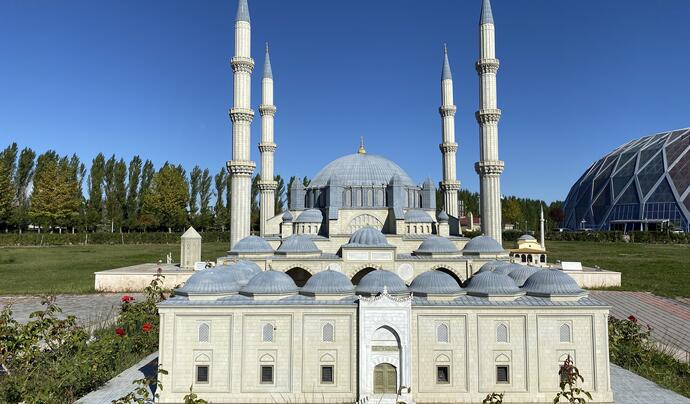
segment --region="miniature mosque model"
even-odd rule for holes
[[[437,213],[435,185],[429,180],[418,185],[394,162],[367,152],[363,143],[357,153],[338,158],[323,168],[308,186],[293,185],[287,212],[274,216],[273,158],[277,147],[274,138],[273,74],[267,48],[262,81],[261,122],[260,236],[250,236],[251,177],[256,164],[250,160],[250,123],[253,117],[249,90],[254,63],[250,53],[251,25],[247,0],[239,0],[235,24],[234,101],[230,114],[233,126],[232,160],[227,163],[231,178],[231,250],[215,267],[197,271],[160,306],[160,365],[169,372],[161,377],[160,403],[181,403],[190,390],[212,403],[479,403],[491,392],[505,393],[504,400],[517,403],[551,402],[559,388],[559,365],[570,356],[585,379],[579,386],[592,393],[593,402],[612,402],[607,341],[608,306],[591,298],[563,271],[513,263],[501,244],[500,176],[504,163],[498,159],[498,122],[500,115],[496,99],[496,74],[500,64],[495,54],[494,22],[489,0],[483,0],[479,27],[480,53],[476,66],[480,83],[480,106],[476,116],[480,127],[481,153],[475,168],[480,178],[483,237],[463,238],[458,217],[458,189],[452,77],[447,50],[444,54],[441,79],[441,104],[443,173],[440,185],[445,209]]]

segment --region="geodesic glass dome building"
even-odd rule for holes
[[[667,225],[690,232],[690,128],[645,137],[626,143],[591,165],[570,190],[564,205],[565,215],[564,227],[572,229],[616,230],[653,230]]]

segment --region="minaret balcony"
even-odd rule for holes
[[[274,116],[277,110],[276,106],[272,105],[260,105],[259,108],[258,107],[261,116],[267,115],[270,116]]]
[[[442,117],[450,116],[454,116],[458,108],[454,105],[444,105],[439,108],[439,112]]]
[[[226,167],[228,171],[231,175],[246,176],[251,176],[256,168],[256,163],[252,161],[248,160],[232,160],[227,162]]]
[[[479,124],[494,123],[499,122],[501,115],[501,109],[482,109],[476,112],[476,118]]]
[[[475,171],[481,176],[497,176],[501,174],[504,170],[504,162],[499,160],[494,161],[482,161],[475,163]]]
[[[453,153],[457,152],[458,148],[458,144],[456,143],[443,143],[439,145],[440,151],[445,154],[446,153]]]
[[[230,63],[233,70],[233,72],[245,72],[251,74],[253,70],[255,63],[253,59],[249,57],[236,56],[231,59]]]
[[[495,74],[499,69],[500,63],[498,59],[481,59],[476,62],[476,69],[479,74],[484,74],[491,73]]]
[[[258,147],[260,152],[262,153],[267,152],[275,152],[278,146],[274,143],[267,143],[261,142],[263,143],[259,143]]]
[[[252,122],[254,115],[254,111],[250,109],[242,108],[232,108],[229,112],[230,119],[233,123],[243,121],[248,122]]]

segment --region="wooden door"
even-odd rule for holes
[[[381,363],[374,368],[374,394],[397,394],[397,373],[396,369],[393,365],[386,363]]]

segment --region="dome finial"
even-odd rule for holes
[[[360,139],[360,144],[358,152],[360,154],[366,154],[366,149],[365,151],[363,136],[361,136]]]

